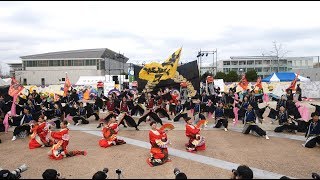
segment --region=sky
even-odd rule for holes
[[[59,51],[83,49],[106,48],[122,53],[133,63],[139,63],[164,60],[173,52],[182,47],[181,62],[189,62],[195,60],[199,50],[218,51],[218,60],[227,59],[231,56],[245,56],[268,55],[273,49],[273,40],[282,45],[284,50],[288,52],[287,56],[320,56],[320,12],[320,2],[287,1],[279,2],[275,1],[251,2],[218,2],[214,1],[210,2],[203,1],[183,2],[178,1],[152,2],[124,2],[109,1],[103,2],[18,2],[1,1],[0,6],[0,64],[3,71],[9,70],[5,63],[14,62],[21,62],[20,56]],[[203,64],[210,64],[214,56],[203,57]]]

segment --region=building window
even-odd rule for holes
[[[84,60],[73,60],[73,66],[84,66],[85,64]]]
[[[247,61],[247,65],[253,65],[254,63],[254,61]]]
[[[48,65],[48,61],[46,60],[42,61],[37,61],[38,64],[37,67],[47,67]]]
[[[255,68],[256,72],[262,72],[262,68]]]
[[[27,79],[25,77],[23,80],[23,85],[27,85]]]
[[[230,61],[225,61],[224,60],[223,65],[230,65]]]
[[[90,66],[91,60],[85,60],[85,64],[86,66]]]
[[[101,61],[103,60],[99,61],[101,62],[101,70],[105,70],[105,61]]]
[[[258,65],[262,64],[262,61],[261,60],[257,60],[256,59],[255,64]]]
[[[37,61],[32,61],[32,67],[37,67]]]
[[[65,78],[62,78],[62,81],[65,81]]]
[[[246,61],[239,61],[239,65],[246,65]]]
[[[232,64],[233,65],[238,65],[238,62],[237,61],[233,61]]]
[[[97,70],[100,70],[100,62],[101,61],[97,60]]]

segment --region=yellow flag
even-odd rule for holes
[[[178,64],[180,59],[182,47],[175,52],[166,60],[162,63],[153,62],[145,65],[140,71],[139,74],[139,78],[142,79],[149,81],[156,82],[158,82],[162,80],[170,79],[174,78],[175,74],[177,70]]]

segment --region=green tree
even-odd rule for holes
[[[231,71],[225,76],[227,77],[223,80],[226,82],[235,82],[239,81],[239,77],[237,73],[238,72],[232,71]]]
[[[226,78],[226,74],[223,72],[217,72],[214,78],[217,79],[225,79]]]
[[[247,71],[245,75],[246,75],[246,79],[250,82],[253,82],[257,80],[258,76],[256,70],[251,70]]]

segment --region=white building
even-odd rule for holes
[[[226,73],[229,73],[230,71],[234,71],[240,74],[243,72],[246,72],[250,70],[256,70],[257,74],[263,78],[269,75],[273,72],[282,72],[291,71],[299,69],[306,69],[313,68],[313,57],[286,57],[279,59],[275,56],[234,56],[229,59],[218,61],[218,71]]]
[[[64,82],[66,76],[65,72],[68,72],[68,76],[72,84],[75,84],[78,80],[80,76],[94,76],[117,75],[123,74],[128,72],[128,64],[126,64],[128,58],[120,54],[106,48],[99,49],[90,49],[78,50],[55,52],[40,54],[24,56],[20,57],[22,60],[22,70],[16,70],[15,73],[16,79],[20,81],[23,85],[42,85],[59,84]]]

